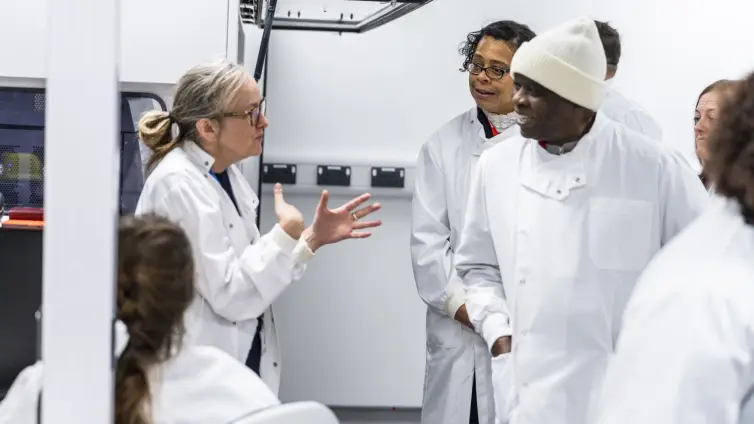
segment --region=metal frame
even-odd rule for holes
[[[118,214],[118,189],[120,152],[118,139],[120,99],[119,88],[119,0],[48,0],[48,25],[45,159],[46,163],[45,196],[46,227],[44,231],[42,355],[45,363],[42,424],[98,424],[113,422],[114,388],[113,326],[115,311],[115,268]]]
[[[387,5],[361,21],[323,20],[302,19],[283,17],[274,17],[271,29],[280,30],[290,30],[347,33],[364,33],[393,21],[429,3],[434,0],[393,0]],[[255,20],[244,22],[260,26],[265,22],[260,18],[262,14],[258,7],[255,14]],[[351,0],[366,2],[386,2],[383,0]]]

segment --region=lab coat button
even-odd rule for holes
[[[229,228],[233,229],[231,228],[233,228],[233,224],[231,224],[233,223],[229,224]]]
[[[236,322],[232,322],[232,325],[235,326],[238,324]]]
[[[560,195],[562,193],[561,190],[556,190],[556,194]]]
[[[581,179],[578,177],[576,179],[575,177],[575,182],[578,183],[579,183]]]
[[[274,367],[278,367],[278,363],[276,362],[274,362],[273,365]]]
[[[522,279],[518,282],[521,284],[525,284],[526,282],[526,280],[524,279]]]

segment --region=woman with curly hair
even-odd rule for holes
[[[650,423],[675,424],[700,423],[733,424],[754,422],[754,401],[750,398],[754,390],[754,73],[736,84],[724,101],[716,124],[709,135],[709,154],[704,170],[714,181],[716,193],[726,200],[712,207],[659,254],[645,271],[628,306],[616,353],[605,382],[599,424]]]

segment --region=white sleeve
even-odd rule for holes
[[[306,268],[305,263],[314,255],[303,240],[298,241],[290,237],[277,225],[255,243],[248,246],[241,252],[237,252],[226,234],[222,211],[212,199],[200,190],[192,189],[187,181],[174,182],[167,194],[157,204],[155,213],[162,215],[181,225],[191,242],[197,271],[197,290],[217,314],[230,321],[243,321],[259,317],[293,281],[300,279]]]
[[[453,254],[450,243],[451,231],[448,214],[448,201],[446,197],[445,178],[444,172],[439,160],[434,157],[429,141],[422,146],[417,163],[412,210],[410,245],[414,278],[419,296],[430,307],[453,318],[456,312],[464,304],[463,288],[453,266]]]
[[[677,290],[668,290],[659,280],[643,282],[628,307],[615,355],[609,364],[596,414],[596,424],[738,424],[745,380],[752,370],[752,351],[746,340],[752,338],[739,319],[740,315],[725,297],[704,290],[679,284]]]
[[[484,338],[490,349],[498,338],[511,335],[510,314],[507,305],[496,253],[488,222],[486,202],[485,176],[488,156],[484,153],[481,157],[473,173],[468,203],[460,245],[456,254],[456,268],[466,287],[466,307],[471,322],[477,332]]]
[[[699,178],[679,153],[671,149],[666,149],[667,155],[663,161],[663,166],[660,170],[661,176],[661,183],[659,197],[664,201],[662,221],[661,240],[662,245],[666,244],[704,211],[710,203],[710,197]]]
[[[26,368],[17,376],[6,395],[0,404],[0,424],[36,424],[39,398],[42,389],[43,379],[43,362],[38,362]]]

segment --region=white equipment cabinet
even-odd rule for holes
[[[239,41],[243,36],[238,0],[129,0],[121,2],[120,13],[120,67],[119,78],[121,82],[141,84],[174,84],[187,69],[199,63],[218,57],[225,57],[238,62],[243,62],[243,53]],[[16,80],[37,80],[46,78],[48,69],[46,57],[47,37],[48,0],[0,1],[0,15],[4,18],[0,30],[0,78]],[[67,19],[64,14],[58,19]]]

